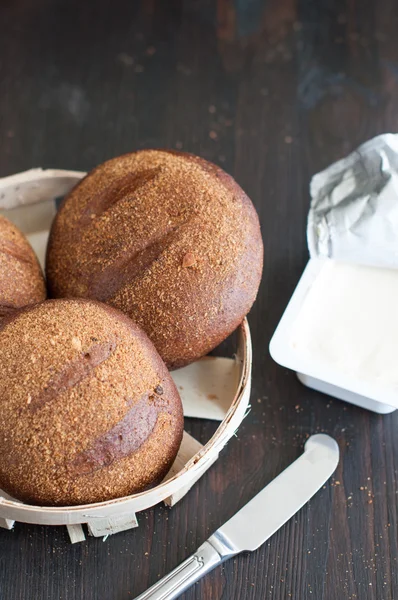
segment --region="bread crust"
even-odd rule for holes
[[[145,330],[169,368],[181,367],[206,354],[233,332],[250,309],[256,297],[262,273],[263,247],[257,214],[249,198],[232,178],[217,166],[191,154],[165,150],[143,150],[113,159],[97,167],[73,189],[63,202],[52,226],[47,255],[46,270],[50,296],[55,297],[88,297],[103,301],[122,310]]]
[[[0,320],[17,308],[41,302],[46,299],[46,290],[43,273],[33,250],[28,241],[21,231],[7,219],[0,215]]]
[[[179,449],[183,431],[183,416],[181,400],[169,372],[145,333],[120,311],[100,303],[83,299],[50,300],[18,311],[3,320],[0,330],[0,403],[0,488],[20,500],[35,504],[64,506],[97,502],[133,494],[159,483],[167,473]]]

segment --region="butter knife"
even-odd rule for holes
[[[339,449],[335,440],[326,434],[315,434],[306,441],[303,454],[269,484],[203,543],[194,554],[137,598],[135,600],[174,600],[207,573],[225,561],[242,552],[256,550],[310,500],[335,471],[339,460]]]

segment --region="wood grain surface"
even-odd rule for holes
[[[37,166],[85,170],[112,156],[143,147],[169,147],[191,151],[219,164],[233,175],[253,200],[261,217],[265,249],[265,270],[259,298],[250,315],[255,353],[252,410],[217,462],[180,504],[171,510],[160,506],[139,515],[139,529],[70,546],[65,529],[18,524],[12,532],[0,530],[0,599],[9,600],[130,600],[184,559],[222,523],[300,454],[308,434],[325,431],[338,439],[342,460],[334,478],[285,526],[255,554],[240,557],[213,572],[184,595],[183,600],[343,600],[398,599],[397,524],[398,413],[381,417],[304,388],[292,373],[274,364],[268,353],[268,342],[307,261],[305,226],[309,200],[308,186],[311,175],[378,133],[398,130],[398,8],[395,0],[168,0],[117,1],[37,0],[3,0],[0,7],[0,176]],[[189,419],[185,428],[199,440],[206,441],[216,429],[214,423]]]

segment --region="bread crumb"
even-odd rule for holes
[[[191,252],[189,252],[184,255],[182,263],[182,267],[186,268],[194,266],[196,263],[196,259],[195,255]]]
[[[76,350],[81,351],[82,349],[82,344],[80,339],[76,337],[73,337],[72,340],[72,345]]]

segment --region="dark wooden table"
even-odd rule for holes
[[[234,176],[252,198],[260,214],[265,248],[265,267],[260,296],[250,315],[255,353],[252,410],[215,465],[178,506],[170,510],[160,506],[139,515],[140,527],[106,539],[89,538],[85,543],[70,545],[65,529],[17,524],[13,532],[0,530],[0,600],[126,600],[137,595],[191,553],[207,536],[301,453],[305,439],[311,433],[323,431],[337,437],[342,460],[333,480],[259,551],[226,564],[185,594],[184,599],[361,600],[398,598],[397,523],[398,414],[378,416],[301,387],[294,374],[272,363],[267,345],[307,260],[305,225],[309,200],[308,186],[311,175],[378,133],[398,130],[398,8],[395,1],[311,0],[152,0],[141,1],[2,0],[0,14],[0,176],[36,166],[87,169],[112,156],[143,147],[172,147],[194,152],[221,165]],[[186,429],[205,442],[216,429],[212,422],[188,420]]]

